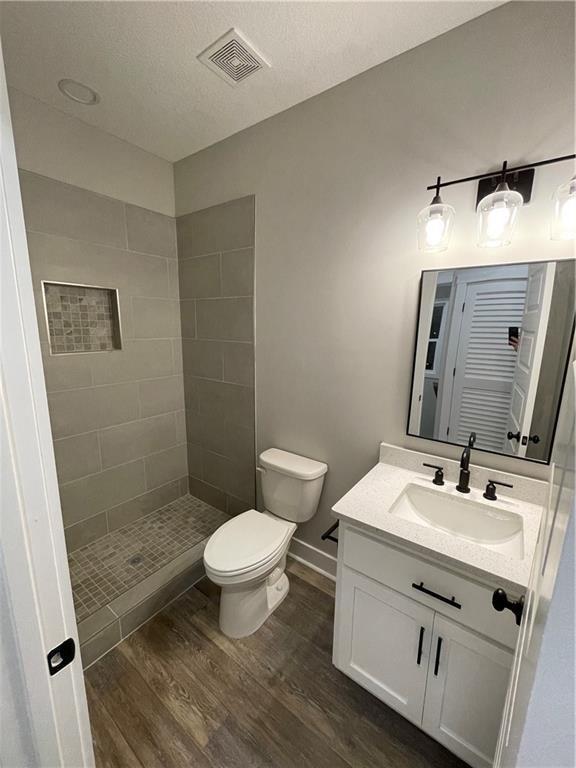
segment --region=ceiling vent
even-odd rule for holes
[[[241,82],[261,69],[270,67],[269,63],[255,49],[237,29],[231,29],[200,54],[198,58],[201,62],[227,82],[231,86],[235,87]]]

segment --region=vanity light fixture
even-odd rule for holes
[[[506,180],[507,162],[503,162],[501,179],[495,191],[482,199],[477,206],[478,220],[478,246],[483,247],[498,247],[510,244],[512,238],[518,210],[523,204],[523,196],[518,192],[510,189]]]
[[[565,240],[576,239],[576,174],[569,181],[561,185],[556,191],[553,197],[554,205],[552,226],[551,229],[551,238],[554,240]]]
[[[426,190],[435,190],[435,195],[430,205],[420,211],[417,218],[419,250],[431,252],[445,250],[448,246],[453,226],[455,213],[454,208],[443,203],[440,197],[440,188],[473,181],[479,181],[479,191],[477,208],[478,218],[478,246],[483,247],[496,247],[508,245],[511,241],[519,208],[530,200],[535,167],[576,159],[576,154],[570,154],[511,168],[507,168],[507,162],[503,163],[501,172],[488,172],[445,182],[438,177],[435,184],[428,186]],[[566,240],[576,238],[576,175],[568,182],[560,186],[554,196],[554,218],[552,226],[552,240]],[[491,186],[493,191],[486,195]]]
[[[446,250],[449,243],[454,223],[455,209],[442,201],[439,192],[442,177],[437,177],[436,192],[430,204],[421,210],[417,217],[418,235],[418,245],[420,250],[430,252],[437,252]]]

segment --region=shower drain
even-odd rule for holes
[[[129,558],[128,563],[131,565],[138,565],[142,563],[143,559],[142,555],[139,554]]]

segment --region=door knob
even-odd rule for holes
[[[539,436],[535,434],[535,435],[529,437],[529,441],[533,442],[535,445],[539,443],[540,441],[540,440]]]
[[[520,431],[513,433],[512,431],[508,431],[507,436],[508,440],[513,440],[513,439],[519,442],[520,441],[521,433]]]
[[[506,609],[508,609],[513,612],[516,618],[516,625],[520,625],[524,607],[524,596],[520,597],[518,601],[509,600],[507,594],[503,589],[499,588],[494,591],[492,598],[492,604],[495,610],[500,612]]]

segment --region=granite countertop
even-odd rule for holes
[[[448,479],[443,487],[434,486],[429,472],[419,472],[414,469],[381,462],[370,471],[344,496],[334,505],[333,510],[338,518],[385,536],[389,541],[410,549],[430,559],[443,562],[482,580],[497,581],[504,589],[524,591],[528,582],[543,512],[543,507],[525,500],[503,495],[498,491],[498,502],[490,502],[483,498],[483,489],[471,487],[471,492],[464,498],[486,506],[487,511],[494,511],[495,506],[515,513],[523,517],[524,533],[524,555],[521,559],[492,550],[476,542],[390,514],[390,509],[408,484],[415,483],[443,493],[462,497],[455,489],[455,482]],[[543,483],[526,479],[526,483],[537,483],[535,497],[541,496]],[[425,460],[435,458],[426,455]]]

